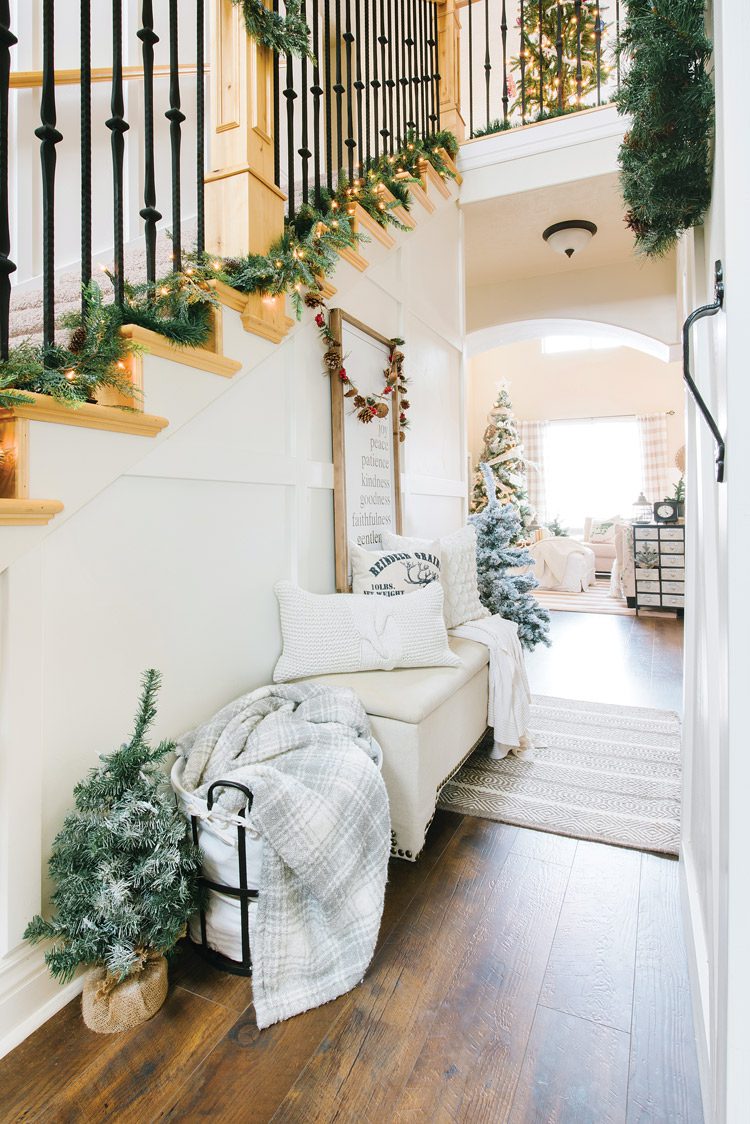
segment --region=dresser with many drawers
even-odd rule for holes
[[[635,572],[635,606],[637,612],[640,608],[653,609],[668,609],[682,615],[685,601],[685,524],[633,524],[633,541]]]

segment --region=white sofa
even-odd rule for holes
[[[351,687],[360,698],[371,720],[373,734],[382,747],[384,757],[382,771],[389,797],[392,829],[391,854],[414,862],[422,849],[427,830],[432,820],[440,790],[474,750],[486,732],[488,707],[488,651],[485,645],[449,636],[450,647],[462,660],[460,668],[432,667],[316,676],[315,681],[334,686]]]
[[[616,556],[616,551],[614,539],[610,542],[591,542],[590,539],[593,517],[585,517],[582,544],[594,552],[595,560],[595,568],[597,572],[610,573]]]

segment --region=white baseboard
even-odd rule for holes
[[[682,846],[679,866],[683,924],[688,969],[699,1074],[705,1124],[713,1124],[713,1076],[711,1068],[710,1037],[711,1033],[710,1022],[709,962],[694,866],[690,845],[687,841]]]
[[[71,1000],[82,988],[82,976],[78,977],[68,984],[61,986],[52,979],[44,962],[43,949],[23,944],[0,961],[0,1057],[5,1056]]]

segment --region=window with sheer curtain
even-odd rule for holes
[[[634,417],[592,419],[549,422],[545,432],[545,473],[546,507],[548,518],[557,517],[574,534],[581,535],[586,516],[603,519],[615,515],[632,516],[634,503],[641,488],[641,458],[637,423]]]

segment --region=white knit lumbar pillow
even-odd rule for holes
[[[410,596],[395,597],[349,594],[318,595],[307,592],[283,580],[274,587],[279,603],[283,643],[283,651],[274,671],[274,683],[317,675],[423,666],[460,666],[460,659],[450,651],[443,615],[443,590],[437,581]]]
[[[440,579],[445,595],[444,615],[447,628],[453,628],[468,621],[484,618],[490,615],[488,610],[480,603],[477,578],[476,549],[477,545],[476,530],[472,525],[468,525],[438,541],[441,558],[441,572]],[[400,536],[383,531],[381,536],[383,547],[389,550],[425,550],[434,544],[429,540]]]
[[[440,579],[440,555],[438,542],[431,543],[428,549],[412,551],[369,551],[352,542],[349,549],[352,572],[352,593],[357,594],[396,596],[414,592]]]

